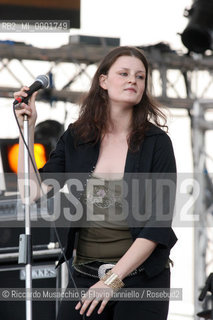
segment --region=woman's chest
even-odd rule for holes
[[[111,140],[106,140],[108,141],[103,141],[101,144],[97,162],[94,170],[94,174],[100,174],[98,175],[104,174],[105,178],[106,178],[107,173],[109,175],[108,179],[118,178],[117,174],[118,175],[122,177],[124,172],[126,161],[128,149],[128,146],[127,141],[123,140],[119,140],[115,141]]]

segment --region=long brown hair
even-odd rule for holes
[[[89,91],[83,100],[78,120],[71,126],[74,130],[77,141],[89,142],[97,143],[107,131],[109,122],[108,92],[99,86],[99,79],[102,74],[106,75],[113,64],[120,56],[133,56],[139,59],[143,64],[146,70],[145,89],[141,101],[133,107],[132,122],[132,129],[128,137],[128,146],[133,151],[139,150],[138,149],[151,120],[159,127],[166,127],[166,117],[157,104],[149,95],[147,87],[148,77],[148,63],[143,52],[135,47],[122,46],[116,48],[109,52],[101,62],[95,74]],[[160,119],[163,119],[163,124],[160,123]]]

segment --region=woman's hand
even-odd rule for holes
[[[22,103],[16,105],[16,110],[15,110],[18,120],[20,127],[23,128],[23,123],[24,115],[27,115],[28,117],[29,123],[29,127],[34,127],[37,118],[37,114],[35,104],[35,100],[37,93],[36,91],[30,98],[28,102],[28,104]],[[29,90],[29,87],[25,86],[23,87],[22,87],[20,91],[14,93],[14,98],[16,99],[19,97],[27,97],[27,90]]]
[[[81,315],[85,312],[88,307],[90,307],[89,308],[86,314],[88,316],[90,316],[93,311],[100,301],[102,301],[101,305],[97,312],[99,315],[103,311],[106,305],[110,299],[113,295],[113,289],[112,289],[101,281],[98,281],[97,283],[89,288],[85,295],[81,300],[82,304],[79,301],[75,308],[77,311],[81,306],[80,313]]]

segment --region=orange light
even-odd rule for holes
[[[8,161],[10,168],[13,172],[17,173],[18,161],[18,157],[19,145],[17,144],[11,145],[13,146],[8,147]],[[46,156],[45,149],[44,145],[36,143],[35,145],[34,143],[34,152],[36,164],[38,169],[42,167],[46,162],[47,161]]]
[[[46,157],[45,149],[44,145],[40,144],[36,143],[38,144],[34,144],[34,151],[36,164],[38,169],[44,166],[47,160]]]
[[[10,167],[13,172],[17,173],[18,159],[18,154],[19,146],[18,144],[14,144],[14,145],[8,147],[8,163]]]

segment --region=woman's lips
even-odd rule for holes
[[[126,88],[125,91],[131,91],[135,93],[136,93],[136,90],[133,88]]]

